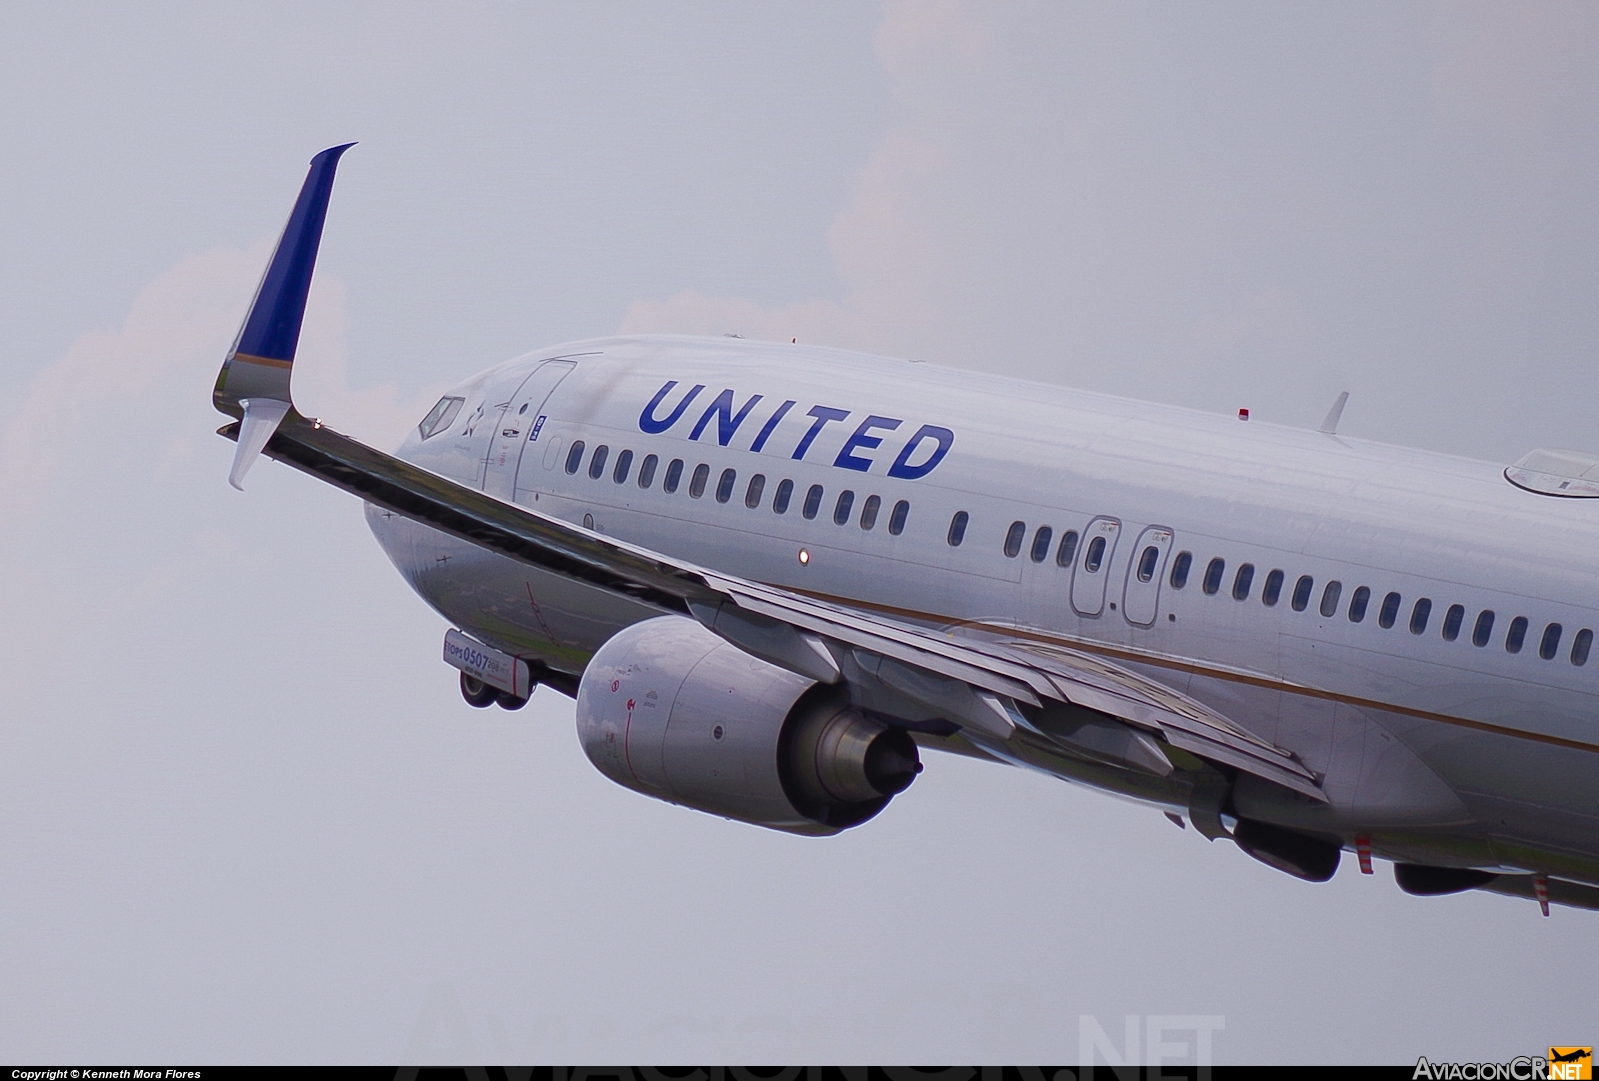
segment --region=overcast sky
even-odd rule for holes
[[[625,329],[795,337],[1311,426],[1346,388],[1345,432],[1507,462],[1539,444],[1598,449],[1594,344],[1599,327],[1599,7],[1589,4],[700,3],[689,5],[217,3],[7,4],[0,12],[0,196],[9,258],[0,261],[0,552],[10,569],[0,662],[0,1059],[54,1063],[594,1060],[1076,1060],[1084,1015],[1121,1043],[1128,1014],[1219,1016],[1218,1062],[1494,1060],[1593,1037],[1595,915],[1484,895],[1419,900],[1347,864],[1329,885],[1302,884],[1141,808],[1020,771],[942,758],[873,823],[830,840],[796,839],[667,806],[613,786],[582,757],[568,700],[542,691],[522,713],[469,710],[437,653],[445,625],[405,588],[365,529],[356,500],[268,462],[234,493],[208,390],[312,153],[348,139],[295,380],[306,411],[387,446],[452,382],[528,348]]]

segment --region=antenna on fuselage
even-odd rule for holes
[[[1333,404],[1318,430],[1320,433],[1331,435],[1335,434],[1343,412],[1349,398],[1349,391],[1342,391]]]

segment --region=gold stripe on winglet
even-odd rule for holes
[[[234,353],[229,362],[236,361],[284,369],[292,369],[292,361],[262,357],[243,353]]]

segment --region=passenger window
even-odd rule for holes
[[[585,450],[585,442],[577,439],[570,447],[565,464],[565,470],[568,475],[575,474],[579,469]]]
[[[784,514],[788,510],[792,496],[794,485],[792,479],[784,479],[777,487],[772,506],[773,511],[778,514]]]
[[[1312,591],[1314,582],[1311,576],[1306,575],[1300,577],[1297,581],[1290,600],[1291,608],[1297,612],[1302,612],[1307,608]]]
[[[1463,622],[1465,609],[1462,605],[1456,604],[1451,606],[1447,609],[1442,628],[1442,636],[1445,641],[1453,642],[1458,638]]]
[[[864,503],[859,523],[861,529],[868,531],[874,529],[880,508],[881,498],[875,494],[868,497]]]
[[[1371,594],[1369,587],[1361,586],[1356,589],[1352,595],[1347,615],[1349,620],[1354,623],[1361,623],[1366,616]]]
[[[836,502],[833,518],[836,525],[843,525],[849,520],[855,493],[851,490],[845,490],[840,492]]]
[[[1324,589],[1319,608],[1320,614],[1324,617],[1331,618],[1336,612],[1341,594],[1341,582],[1334,580],[1328,582]]]
[[[1152,580],[1159,558],[1159,548],[1154,545],[1147,546],[1141,554],[1136,573],[1139,581],[1146,583]]]
[[[1052,527],[1045,525],[1038,528],[1035,534],[1030,551],[1031,562],[1041,563],[1047,558],[1053,535]]]
[[[1285,578],[1284,572],[1279,569],[1274,569],[1267,575],[1262,594],[1262,602],[1266,607],[1274,606],[1278,603]]]
[[[663,491],[669,494],[674,493],[679,487],[684,466],[683,459],[673,459],[668,465],[663,482]]]
[[[958,511],[952,518],[947,534],[947,544],[952,547],[960,546],[963,541],[969,520],[969,514],[965,511]]]
[[[1253,564],[1246,563],[1241,565],[1236,573],[1232,589],[1232,594],[1235,600],[1244,600],[1249,597],[1254,571]]]
[[[1539,648],[1539,656],[1545,660],[1550,660],[1556,655],[1563,630],[1562,625],[1558,623],[1550,623],[1546,627],[1541,638]]]
[[[1068,567],[1072,564],[1079,539],[1079,534],[1073,530],[1069,530],[1063,534],[1057,550],[1056,560],[1057,566]]]
[[[1087,548],[1084,563],[1084,570],[1089,573],[1095,573],[1100,569],[1107,545],[1106,538],[1101,535],[1093,538]]]
[[[1213,595],[1219,591],[1225,568],[1225,561],[1220,558],[1213,558],[1209,563],[1202,581],[1202,590],[1207,595]]]
[[[596,447],[590,461],[589,472],[590,479],[597,479],[603,475],[609,452],[608,446],[603,444]]]
[[[697,465],[691,477],[689,492],[690,497],[697,499],[702,497],[706,488],[710,470],[707,464],[702,463]]]
[[[899,500],[895,505],[891,513],[888,529],[891,535],[897,536],[902,534],[905,527],[910,507],[909,501]]]
[[[1192,562],[1192,554],[1184,550],[1175,558],[1170,575],[1170,584],[1173,589],[1179,590],[1185,587],[1190,573]],[[1075,539],[1075,533],[1067,535]]]
[[[1003,550],[1006,557],[1013,558],[1019,554],[1025,532],[1025,523],[1021,521],[1016,521],[1011,524],[1007,532],[1004,543]]]
[[[808,490],[802,508],[803,517],[808,520],[814,519],[818,514],[823,496],[823,487],[819,485],[812,485]]]
[[[635,454],[629,449],[624,449],[618,456],[617,462],[613,472],[613,481],[618,484],[624,483],[628,478],[633,460]]]
[[[1495,619],[1495,613],[1491,610],[1485,610],[1480,613],[1475,622],[1472,638],[1473,645],[1479,647],[1486,646],[1490,639]]]
[[[1411,616],[1409,626],[1410,632],[1416,636],[1424,633],[1429,620],[1432,603],[1427,597],[1416,600]]]
[[[745,506],[752,509],[759,507],[764,492],[765,476],[758,473],[751,476],[746,492],[745,499]]]
[[[1571,663],[1575,666],[1584,666],[1588,658],[1593,640],[1593,632],[1587,628],[1579,631],[1574,638],[1570,656]]]
[[[1402,598],[1398,592],[1391,592],[1385,596],[1380,609],[1378,620],[1379,626],[1385,629],[1392,628],[1396,620]]]
[[[1524,643],[1526,633],[1528,626],[1528,618],[1519,616],[1513,619],[1508,630],[1505,642],[1505,649],[1512,654],[1519,653]]]
[[[637,479],[638,486],[642,489],[648,489],[652,484],[658,464],[658,456],[651,454],[645,457],[641,464]]]
[[[728,468],[721,473],[715,494],[715,498],[718,503],[724,504],[730,501],[736,482],[736,469]]]

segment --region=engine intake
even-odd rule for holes
[[[577,728],[585,753],[601,772],[625,787],[677,804],[774,829],[813,835],[832,834],[869,820],[910,784],[921,768],[914,740],[905,732],[855,711],[834,689],[750,656],[690,619],[668,615],[630,626],[605,643],[590,661],[577,689]]]

